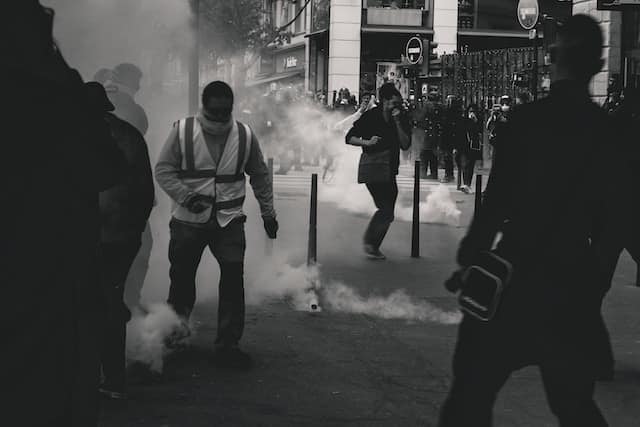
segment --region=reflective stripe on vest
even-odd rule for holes
[[[208,216],[204,221],[201,215],[190,214],[184,207],[177,207],[173,216],[184,221],[201,223],[209,221],[211,215],[216,215],[220,225],[224,227],[234,218],[243,214],[242,209],[245,198],[245,189],[246,183],[244,170],[250,153],[250,129],[240,122],[235,122],[226,142],[225,147],[217,163],[213,164],[200,124],[193,118],[188,118],[181,121],[179,136],[182,140],[180,146],[183,153],[182,169],[178,173],[178,177],[185,180],[184,183],[198,192],[195,187],[210,182],[214,182],[212,194],[208,194],[215,198],[215,210],[208,209]]]

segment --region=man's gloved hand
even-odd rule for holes
[[[270,239],[276,239],[277,235],[277,232],[279,228],[279,225],[275,217],[263,217],[265,231]]]
[[[199,194],[195,193],[189,196],[188,196],[183,205],[192,213],[198,214],[204,211],[213,205],[215,201],[212,197]]]

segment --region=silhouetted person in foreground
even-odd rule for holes
[[[610,344],[600,312],[600,300],[607,268],[607,246],[619,240],[627,222],[619,214],[625,198],[623,185],[612,188],[593,173],[604,160],[614,163],[618,150],[611,146],[611,123],[604,111],[591,101],[587,85],[602,66],[602,35],[597,23],[590,17],[576,14],[559,29],[557,44],[552,51],[554,80],[549,98],[515,108],[499,137],[495,160],[481,212],[474,220],[459,249],[458,262],[463,267],[471,265],[479,252],[491,248],[498,232],[503,233],[496,252],[513,264],[513,277],[506,289],[495,317],[486,323],[466,314],[460,326],[453,362],[453,384],[441,413],[440,426],[484,427],[492,425],[492,409],[498,393],[513,372],[528,365],[539,366],[550,408],[562,426],[607,426],[593,398],[595,380],[612,367],[606,357]],[[536,161],[541,141],[553,155],[546,158],[544,174]]]
[[[104,378],[99,390],[106,397],[117,399],[126,399],[126,360],[125,356],[126,334],[126,323],[131,317],[131,313],[125,304],[123,298],[126,278],[141,244],[141,238],[154,202],[154,187],[148,151],[145,140],[136,128],[110,113],[115,108],[108,98],[103,86],[96,82],[91,82],[86,84],[90,99],[97,109],[104,110],[104,118],[119,149],[124,156],[128,166],[118,185],[100,193],[99,199],[101,223],[100,256],[100,274],[103,287],[107,300],[107,330],[104,336],[101,361]]]
[[[0,410],[3,424],[17,426],[91,426],[97,423],[99,367],[99,346],[105,311],[96,268],[99,233],[98,193],[116,183],[124,168],[124,161],[111,138],[102,113],[89,104],[81,76],[66,64],[52,38],[53,12],[33,0],[11,0],[3,3],[0,18],[0,46],[3,64],[0,75],[6,84],[3,90],[3,102],[7,107],[1,116],[3,163],[0,173],[2,183],[2,218],[0,222],[0,277],[3,287],[3,307],[0,311],[3,341],[0,374],[4,387]]]

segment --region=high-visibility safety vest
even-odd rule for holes
[[[217,165],[213,160],[207,146],[200,123],[193,117],[189,117],[178,122],[178,134],[182,159],[181,170],[178,175],[182,182],[194,192],[210,197],[215,200],[214,205],[197,214],[190,211],[185,207],[175,203],[172,215],[177,220],[190,223],[207,223],[214,213],[221,228],[228,225],[233,219],[243,215],[242,207],[245,199],[246,191],[245,168],[249,158],[251,140],[251,130],[247,125],[234,121],[222,154]]]

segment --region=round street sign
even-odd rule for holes
[[[423,55],[423,45],[422,40],[418,37],[413,37],[407,42],[405,51],[408,62],[412,65],[418,64]]]
[[[536,25],[538,21],[539,17],[539,6],[537,0],[519,0],[517,8],[517,17],[520,24],[525,30],[529,30],[533,29]]]

